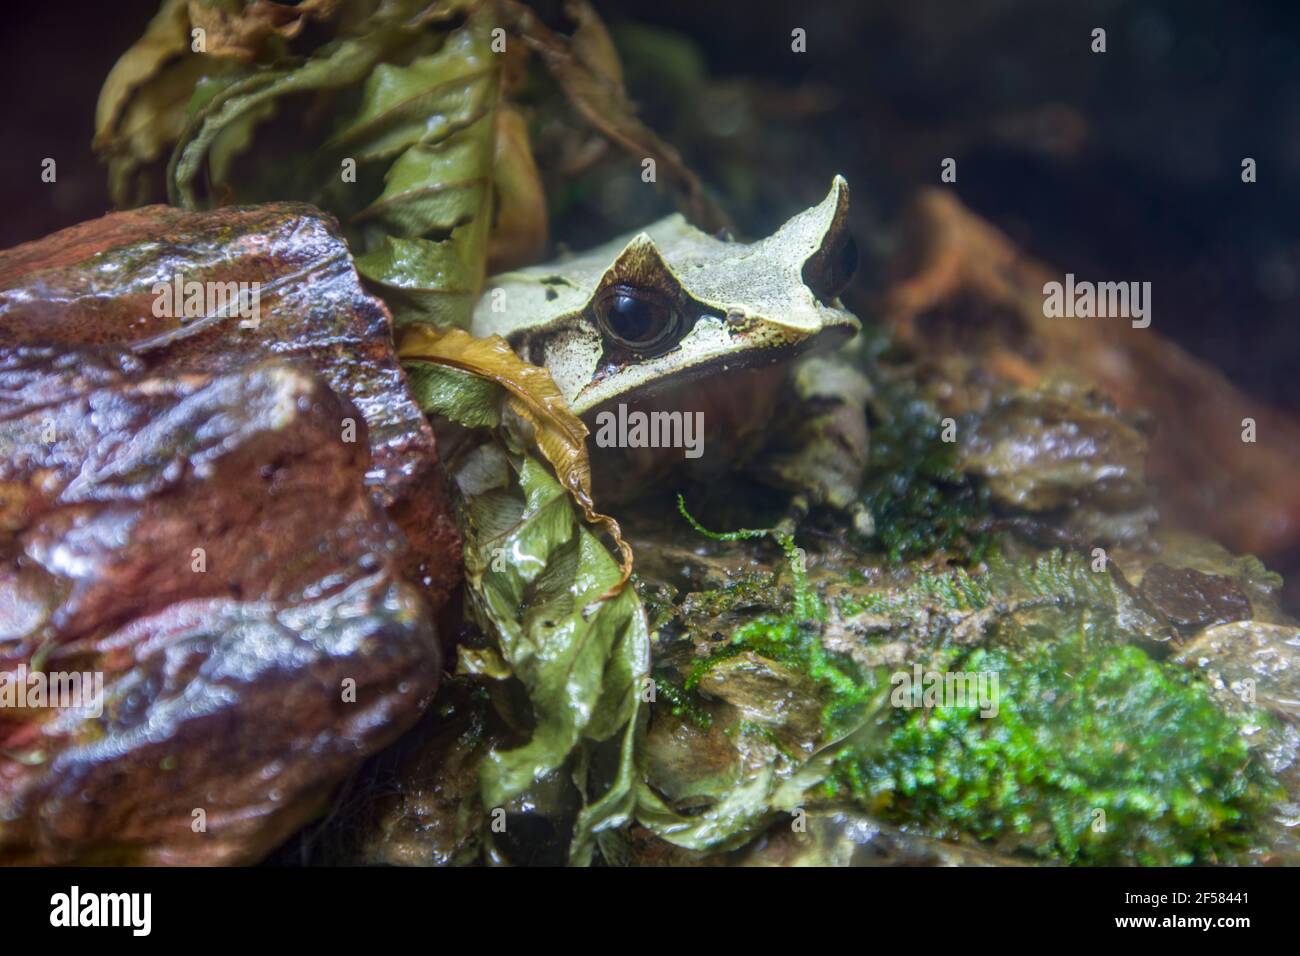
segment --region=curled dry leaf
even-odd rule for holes
[[[632,155],[654,160],[657,173],[662,175],[686,216],[702,230],[712,233],[730,226],[729,216],[707,196],[699,179],[685,164],[680,154],[636,117],[635,108],[622,84],[622,71],[612,41],[591,4],[585,0],[567,0],[565,10],[577,25],[573,36],[567,39],[544,24],[530,8],[513,0],[506,0],[502,8],[510,26],[536,52],[572,104],[592,126]]]
[[[109,189],[114,204],[120,207],[140,205],[160,198],[161,188],[146,171],[160,161],[184,128],[186,108],[195,87],[203,76],[220,77],[235,67],[234,61],[191,54],[191,34],[186,0],[166,0],[148,25],[143,36],[120,57],[104,82],[97,104],[93,148],[109,169]]]
[[[538,261],[544,251],[548,234],[548,217],[546,199],[539,172],[534,161],[525,120],[517,110],[503,105],[497,113],[495,151],[493,162],[496,206],[493,228],[489,241],[488,260],[490,272],[506,271]]]
[[[620,555],[620,579],[600,596],[600,601],[617,596],[627,584],[634,563],[631,548],[624,539],[616,519],[596,512],[591,492],[591,472],[585,442],[588,428],[570,411],[547,369],[522,361],[502,337],[495,335],[477,338],[460,329],[436,330],[423,324],[408,328],[401,337],[398,352],[402,360],[432,362],[467,371],[494,382],[509,392],[511,409],[531,425],[539,449],[588,522],[601,528],[613,538]]]
[[[247,62],[255,59],[272,36],[290,39],[296,37],[308,22],[329,20],[338,10],[343,0],[304,0],[298,4],[278,3],[271,0],[256,0],[232,11],[194,0],[189,0],[188,7],[189,20],[193,27],[204,30],[204,52],[218,56],[231,56]]]
[[[603,136],[654,167],[691,220],[708,232],[728,224],[676,151],[638,120],[625,88],[617,51],[591,4],[574,0],[565,6],[575,27],[571,36],[554,32],[523,5],[481,0],[387,0],[383,3],[311,0],[295,5],[264,0],[248,3],[166,0],[145,34],[119,61],[103,87],[97,118],[96,150],[109,165],[113,202],[124,207],[156,200],[164,178],[170,203],[189,209],[290,199],[309,201],[341,219],[362,276],[392,309],[396,323],[466,327],[488,269],[510,269],[539,258],[547,237],[546,198],[532,156],[525,121],[507,105],[508,91],[520,82],[524,59],[536,53],[578,112]],[[497,48],[502,27],[515,30],[521,41]],[[165,177],[158,175],[170,148]]]

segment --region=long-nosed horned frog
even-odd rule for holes
[[[842,344],[858,331],[859,322],[838,300],[856,268],[857,251],[847,227],[848,186],[838,175],[824,201],[794,216],[769,237],[748,245],[702,234],[677,214],[575,257],[493,277],[476,309],[472,329],[475,335],[501,334],[524,360],[547,367],[570,407],[589,425],[597,501],[623,499],[673,467],[687,467],[694,477],[715,476],[744,464],[756,464],[756,473],[795,492],[797,506],[815,503],[855,511],[855,524],[863,531],[866,517],[855,503],[856,483],[866,459],[865,384],[833,365],[800,364],[790,390],[791,359]],[[790,442],[819,414],[789,415],[798,399],[857,403],[857,422],[836,429],[837,451],[811,451],[811,460]]]

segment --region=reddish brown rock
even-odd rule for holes
[[[232,863],[256,861],[316,813],[336,782],[416,720],[437,686],[441,660],[427,601],[400,576],[404,539],[363,483],[369,459],[366,443],[342,441],[336,423],[357,409],[305,369],[273,361],[231,373],[129,378],[130,356],[105,350],[0,352],[0,490],[7,505],[0,540],[0,675],[11,685],[30,672],[99,675],[104,690],[94,713],[0,699],[0,863]]]
[[[368,427],[372,463],[365,480],[410,540],[409,576],[424,586],[438,606],[459,582],[459,538],[437,461],[432,431],[410,396],[391,344],[391,317],[382,303],[364,291],[334,219],[311,205],[274,203],[193,214],[161,205],[115,213],[0,253],[0,344],[110,346],[125,349],[152,375],[228,371],[271,356],[315,370],[335,391],[353,401]],[[175,287],[177,277],[213,288],[219,283],[258,283],[258,320],[255,327],[238,315],[203,314],[186,318],[172,301],[159,310],[161,286]]]
[[[333,221],[309,206],[283,204],[194,215],[158,207],[110,216],[0,254],[0,863],[245,863],[259,860],[320,811],[340,781],[416,721],[437,688],[442,665],[433,615],[459,580],[460,550],[431,431],[409,395],[392,347],[387,310],[363,291]],[[255,311],[205,302],[189,316],[158,297],[178,279],[203,284],[258,283]],[[89,713],[44,700],[6,697],[26,675],[85,674],[95,693]]]
[[[1162,563],[1156,563],[1146,570],[1141,583],[1141,594],[1180,629],[1192,630],[1216,623],[1250,620],[1253,615],[1250,601],[1231,577],[1204,573],[1193,568],[1173,568]]]
[[[1043,315],[1044,284],[1064,276],[1025,256],[1004,234],[966,209],[948,193],[930,189],[921,194],[906,218],[907,239],[893,265],[894,278],[883,303],[884,314],[903,342],[911,346],[932,379],[933,391],[948,414],[982,410],[1008,389],[1036,389],[1060,379],[1100,388],[1125,412],[1153,419],[1149,476],[1158,487],[1162,521],[1215,536],[1235,550],[1274,560],[1292,558],[1300,547],[1300,482],[1295,465],[1300,451],[1300,425],[1250,399],[1220,374],[1160,335],[1159,307],[1150,328],[1134,328],[1127,319],[1050,318]],[[1243,420],[1255,420],[1257,442],[1242,442]]]

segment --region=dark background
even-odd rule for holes
[[[625,49],[629,86],[649,122],[680,148],[745,231],[756,234],[823,193],[833,172],[844,172],[854,190],[855,217],[868,251],[887,251],[896,212],[919,184],[938,184],[941,158],[958,160],[957,194],[1035,255],[1082,278],[1152,281],[1154,327],[1221,368],[1248,393],[1299,413],[1297,305],[1300,282],[1300,3],[1051,1],[1047,0],[902,0],[831,3],[606,0],[597,4]],[[97,3],[8,3],[0,55],[5,143],[0,153],[1,248],[103,213],[108,207],[105,176],[89,149],[98,87],[119,54],[139,36],[156,7],[154,0],[107,0]],[[40,161],[48,155],[59,160],[57,185],[40,183]],[[1258,183],[1242,184],[1239,163],[1247,155],[1258,160]],[[1091,29],[1107,28],[1108,53],[1090,53]],[[807,30],[807,53],[791,52],[790,31]]]

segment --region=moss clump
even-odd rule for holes
[[[714,532],[703,527],[687,510],[683,498],[678,496],[679,511],[696,532],[716,540],[736,540],[769,536],[782,548],[792,579],[792,602],[790,613],[763,615],[737,628],[728,645],[694,663],[685,682],[685,690],[692,693],[705,673],[722,661],[748,650],[772,660],[790,665],[810,677],[821,689],[827,702],[823,714],[823,725],[833,733],[865,707],[873,692],[860,679],[855,667],[825,650],[820,638],[821,625],[826,620],[826,608],[808,581],[804,559],[791,536],[775,529],[745,529],[729,532]]]
[[[792,535],[778,529],[742,529],[726,532],[716,532],[703,527],[687,510],[683,496],[679,494],[677,500],[679,513],[697,533],[717,541],[734,541],[770,537],[781,547],[793,581],[793,605],[792,612],[796,620],[824,620],[826,611],[824,607],[808,582],[803,553],[796,546]]]
[[[1108,572],[1093,570],[1087,560],[1075,553],[1055,549],[1035,557],[1010,560],[995,551],[988,556],[986,569],[978,574],[961,567],[939,573],[922,571],[903,589],[881,589],[843,596],[837,604],[843,614],[871,613],[891,616],[901,626],[910,616],[937,611],[951,615],[963,615],[997,606],[1004,617],[1027,605],[1088,608],[1104,614],[1117,615],[1126,604],[1127,594]]]
[[[1022,653],[977,649],[960,662],[960,670],[998,674],[1000,706],[996,717],[981,718],[978,705],[890,711],[870,747],[844,750],[835,764],[832,783],[875,812],[899,821],[918,823],[938,835],[965,834],[1067,863],[1164,865],[1220,862],[1247,846],[1254,819],[1281,795],[1277,785],[1252,755],[1237,726],[1193,679],[1169,671],[1133,646],[1089,647],[1078,629],[1055,642],[1037,645]]]
[[[988,544],[988,536],[978,528],[989,511],[985,490],[976,487],[959,468],[955,443],[943,442],[941,421],[931,405],[898,387],[884,390],[887,413],[872,425],[871,464],[864,480],[863,502],[874,518],[877,539],[890,560],[899,561],[927,555],[941,549],[973,562],[981,561]]]
[[[683,605],[682,612],[692,617],[706,618],[719,616],[725,613],[748,608],[769,607],[781,603],[776,587],[776,574],[762,573],[743,574],[722,587],[691,593]]]
[[[1001,849],[1065,863],[1167,865],[1230,861],[1250,846],[1256,824],[1283,792],[1240,735],[1240,721],[1224,713],[1192,674],[1154,660],[1132,643],[1144,628],[1110,575],[1094,573],[1081,557],[1057,552],[1010,562],[994,555],[985,573],[923,574],[905,591],[856,599],[858,608],[903,617],[921,608],[971,612],[997,607],[1000,613],[988,632],[995,649],[948,647],[927,670],[997,675],[997,715],[981,716],[981,701],[912,709],[886,706],[892,683],[888,672],[865,673],[849,658],[827,651],[821,640],[826,611],[804,575],[801,555],[787,536],[765,531],[708,532],[682,511],[701,534],[730,539],[771,534],[783,547],[794,579],[792,612],[763,615],[735,629],[727,645],[693,665],[682,688],[689,696],[711,667],[746,650],[797,669],[814,683],[824,704],[821,733],[833,757],[821,787],[824,798],[852,801],[874,814],[945,837],[975,837]]]
[[[685,719],[698,728],[706,729],[712,725],[712,718],[699,704],[698,700],[686,690],[665,677],[657,675],[655,679],[656,693],[664,699],[673,715]]]
[[[911,371],[897,364],[891,336],[883,326],[866,322],[859,338],[858,358],[876,389],[869,403],[871,440],[870,461],[863,482],[862,502],[874,519],[876,540],[892,562],[922,557],[941,550],[969,563],[978,563],[986,554],[990,536],[982,529],[990,513],[988,493],[961,471],[956,443],[943,441],[943,420],[933,404],[921,396]]]
[[[792,615],[764,615],[736,629],[729,644],[694,664],[685,683],[686,691],[694,691],[702,677],[717,664],[747,650],[792,667],[811,678],[818,687],[825,702],[822,718],[824,732],[828,735],[836,734],[862,712],[877,692],[861,680],[852,664],[825,650],[820,638],[820,628],[815,622]]]

